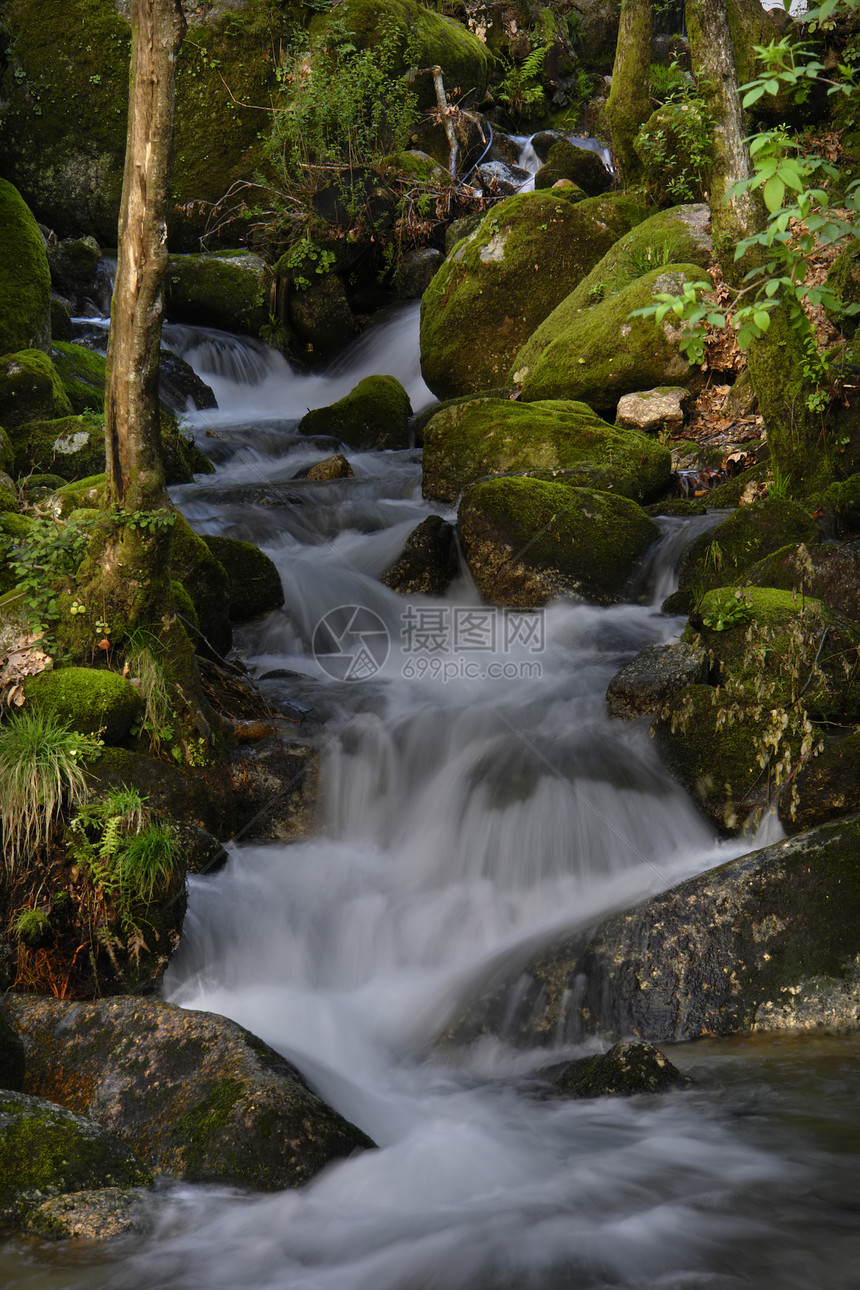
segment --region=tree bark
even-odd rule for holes
[[[131,511],[152,509],[166,505],[159,421],[158,368],[162,318],[161,282],[167,261],[167,216],[170,185],[174,111],[175,59],[186,29],[181,0],[133,0],[129,113],[124,178],[118,236],[118,260],[107,359],[105,419],[108,501]]]
[[[633,147],[633,142],[641,124],[647,121],[652,111],[650,93],[651,0],[622,0],[617,43],[610,91],[605,110],[605,117],[612,136],[613,147],[625,184],[635,182],[641,171],[641,164]]]

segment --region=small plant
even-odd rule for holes
[[[48,634],[58,618],[57,590],[61,581],[76,572],[85,554],[90,535],[87,523],[69,523],[50,516],[37,513],[28,532],[16,540],[9,550],[8,561],[28,616],[32,633],[44,635],[46,647],[54,644]],[[84,608],[74,601],[72,613],[82,613]]]
[[[80,806],[87,797],[87,786],[82,764],[96,754],[100,747],[99,741],[74,731],[47,713],[22,711],[0,724],[0,820],[5,868],[13,874],[31,854],[44,848],[59,821],[64,806]]]
[[[702,618],[702,623],[711,630],[721,632],[748,622],[752,614],[752,603],[749,597],[744,595],[743,590],[739,588],[734,590],[728,589],[717,591],[709,595]]]
[[[143,716],[130,732],[134,735],[145,734],[148,738],[151,752],[158,756],[165,744],[169,746],[174,760],[182,760],[181,750],[173,744],[177,719],[174,707],[174,699],[172,691],[163,669],[156,656],[154,644],[144,633],[136,633],[131,640],[126,659],[126,669],[144,702]]]
[[[39,944],[50,934],[52,930],[49,918],[42,910],[33,908],[20,909],[12,923],[12,929],[17,937],[26,944],[35,946]]]
[[[126,930],[138,930],[139,905],[148,906],[157,895],[168,887],[176,869],[177,857],[176,844],[169,826],[151,818],[144,799],[135,788],[123,787],[109,791],[103,798],[83,804],[70,824],[67,837],[69,851],[77,863],[86,870],[95,887],[98,899],[97,924],[107,925],[114,910]]]
[[[518,65],[507,59],[502,59],[506,74],[495,90],[495,96],[515,116],[527,114],[532,107],[543,104],[544,99],[543,80],[546,55],[546,45],[538,44],[531,51],[523,62]]]
[[[706,195],[708,173],[713,155],[714,122],[696,87],[685,83],[683,90],[669,100],[640,128],[634,141],[634,148],[642,164],[646,181],[655,197],[664,204],[669,204],[702,200]]]

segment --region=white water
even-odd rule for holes
[[[295,482],[294,473],[332,450],[302,441],[277,420],[251,429],[258,389],[236,383],[222,388],[223,461],[216,479],[177,490],[177,499],[200,530],[230,532],[260,541],[282,570],[288,605],[244,633],[239,643],[253,672],[294,672],[262,683],[273,696],[313,704],[319,719],[305,733],[317,743],[326,798],[318,837],[291,845],[237,845],[221,874],[193,880],[184,943],[168,975],[168,999],[232,1016],[296,1062],[323,1096],[370,1135],[380,1148],[332,1166],[301,1191],[254,1198],[215,1188],[177,1187],[152,1204],[156,1234],[109,1255],[102,1266],[27,1257],[0,1264],[10,1287],[107,1286],[122,1290],[561,1290],[638,1287],[850,1290],[856,1284],[853,1227],[838,1205],[855,1171],[804,1140],[800,1112],[791,1134],[775,1131],[770,1110],[778,1094],[708,1069],[696,1088],[653,1098],[567,1102],[543,1098],[533,1073],[561,1056],[582,1051],[560,1034],[543,1050],[518,1049],[503,1033],[444,1053],[433,1046],[448,1024],[485,986],[514,976],[532,948],[745,848],[718,846],[684,795],[660,769],[645,730],[606,720],[602,698],[611,673],[643,644],[668,639],[678,626],[656,612],[681,535],[674,520],[649,575],[654,603],[615,608],[553,605],[532,634],[503,645],[513,619],[482,607],[466,577],[446,602],[404,601],[377,581],[416,522],[427,514],[414,453],[351,454],[357,478],[329,484]],[[333,681],[310,653],[318,619],[342,604],[367,607],[383,621],[391,648],[378,673],[363,682]],[[453,614],[473,607],[502,643],[493,650],[452,649]],[[419,652],[410,612],[442,632],[435,649]],[[266,506],[247,501],[252,487],[268,489]],[[283,402],[295,400],[291,373],[283,381]]]

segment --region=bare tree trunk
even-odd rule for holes
[[[109,501],[130,510],[152,509],[166,504],[160,436],[157,386],[162,314],[161,283],[167,260],[167,215],[170,185],[174,111],[175,59],[186,28],[180,0],[132,0],[132,44],[128,132],[118,240],[118,262],[107,357],[106,412],[105,426]]]
[[[605,110],[605,117],[612,136],[613,147],[625,184],[636,180],[641,170],[641,165],[632,145],[639,128],[651,115],[650,88],[651,0],[622,0],[617,43],[610,92]]]

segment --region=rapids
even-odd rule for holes
[[[419,453],[351,453],[355,479],[307,484],[295,475],[332,451],[332,443],[298,437],[293,421],[309,404],[332,401],[370,371],[392,371],[421,403],[412,310],[372,335],[329,378],[301,376],[245,342],[183,328],[182,352],[217,392],[220,410],[188,418],[201,443],[215,449],[218,474],[175,490],[175,500],[198,530],[257,540],[277,564],[286,588],[286,607],[240,632],[237,647],[273,703],[300,701],[309,714],[300,735],[317,749],[323,795],[318,836],[288,845],[236,842],[221,873],[192,879],[184,940],[166,979],[168,1000],[232,1016],[289,1057],[328,1101],[371,1135],[380,1148],[332,1166],[301,1191],[253,1197],[222,1188],[168,1184],[152,1199],[153,1234],[96,1252],[31,1248],[20,1239],[0,1247],[0,1282],[11,1290],[144,1290],[657,1290],[806,1290],[811,1283],[839,1290],[857,1286],[858,1132],[853,1121],[858,1040],[763,1038],[675,1048],[670,1056],[695,1077],[692,1088],[655,1097],[568,1102],[547,1099],[534,1075],[541,1067],[579,1051],[562,1032],[532,1051],[499,1034],[460,1048],[437,1043],[469,998],[553,937],[754,846],[755,840],[721,845],[657,760],[646,729],[606,719],[603,695],[612,673],[642,645],[671,639],[681,624],[657,612],[690,523],[671,520],[629,603],[609,609],[559,603],[533,615],[512,615],[483,606],[465,574],[445,600],[404,600],[378,581],[414,525],[435,508],[421,499]]]

